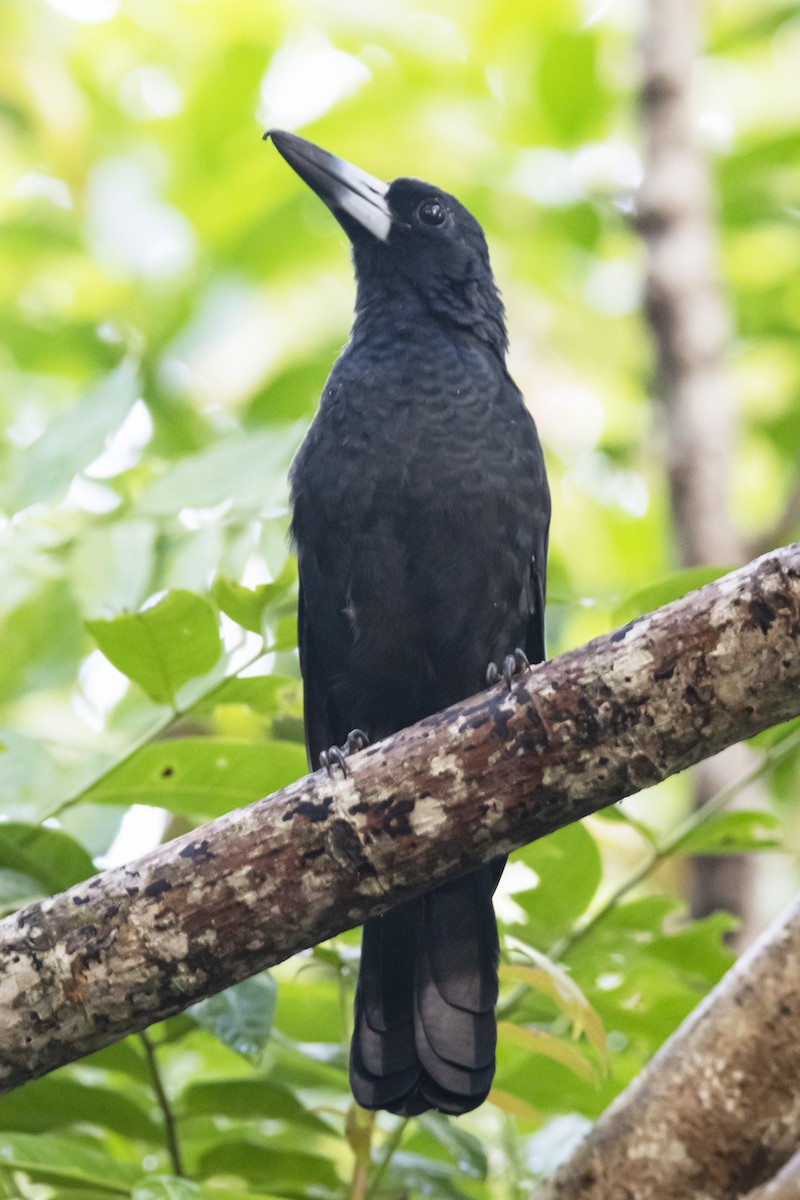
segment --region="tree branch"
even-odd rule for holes
[[[0,921],[0,1089],[7,1090],[145,1026],[425,890],[675,773],[711,753],[800,713],[800,542],[771,554],[633,623],[531,671],[508,692],[500,685],[367,749],[353,759],[349,778],[318,772],[247,808],[228,814],[134,862],[106,873]]]
[[[536,1200],[633,1200],[744,1200],[752,1188],[768,1180],[795,1150],[800,1139],[800,1102],[796,1083],[800,1069],[800,992],[796,984],[800,967],[800,901],[799,897],[712,991],[601,1118],[554,1178],[536,1193]],[[797,1196],[797,1192],[776,1192],[775,1196]]]

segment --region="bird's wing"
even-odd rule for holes
[[[303,683],[305,740],[309,767],[312,771],[318,769],[320,752],[344,741],[347,735],[323,670],[321,658],[307,610],[304,594],[303,572],[301,566],[298,605],[298,646]]]
[[[545,609],[546,582],[547,538],[547,529],[533,556],[530,565],[530,612],[524,648],[529,661],[533,663],[544,661],[546,656],[545,641],[545,623],[544,619]]]

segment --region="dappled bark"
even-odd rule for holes
[[[713,1200],[744,1200],[754,1187],[770,1179],[800,1144],[800,987],[800,902],[799,898],[738,962],[607,1111],[552,1181],[536,1194],[536,1200]],[[767,1189],[758,1200],[796,1199],[800,1192]],[[795,1164],[793,1177],[795,1188],[799,1180]]]
[[[663,405],[670,496],[676,542],[682,566],[733,565],[746,558],[745,548],[733,525],[729,507],[730,465],[737,400],[726,364],[732,320],[718,280],[718,256],[709,166],[696,140],[691,92],[692,69],[700,46],[700,5],[697,0],[648,0],[643,53],[642,118],[645,141],[645,171],[638,202],[638,223],[647,246],[646,305],[656,346],[659,392]],[[704,857],[689,861],[692,912],[699,917],[723,907],[748,921],[754,864],[749,857]],[[747,751],[740,749],[699,765],[694,774],[694,804],[699,807],[741,775]],[[753,931],[744,928],[744,942]]]
[[[506,691],[502,684],[355,755],[349,777],[316,772],[267,799],[207,824],[125,867],[115,869],[0,921],[0,1088],[9,1089],[132,1032],[425,890],[654,783],[747,736],[800,713],[800,542],[771,555],[549,663],[539,664]]]

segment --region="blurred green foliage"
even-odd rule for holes
[[[321,0],[5,0],[0,10],[0,614],[0,907],[5,913],[294,779],[304,771],[300,690],[294,638],[295,576],[286,541],[286,470],[350,320],[352,285],[342,232],[260,136],[266,125],[290,126],[380,176],[427,176],[458,195],[484,224],[508,308],[512,369],[536,416],[547,450],[554,497],[548,625],[553,654],[705,581],[674,570],[659,412],[651,397],[652,352],[641,316],[642,250],[629,222],[642,169],[636,103],[639,0],[467,0],[325,3]],[[676,897],[678,853],[747,851],[792,842],[798,737],[779,730],[758,740],[777,814],[706,815],[671,833],[687,803],[684,782],[526,848],[516,856],[499,903],[504,960],[498,1078],[491,1102],[458,1124],[434,1114],[407,1124],[352,1113],[345,1076],[357,936],[352,932],[175,1019],[0,1099],[0,1189],[8,1197],[174,1200],[268,1196],[344,1197],[415,1195],[518,1198],[557,1161],[728,967],[724,915],[688,924]],[[800,22],[796,5],[766,0],[716,0],[707,6],[708,47],[696,70],[696,122],[719,179],[720,253],[739,331],[731,361],[741,407],[733,470],[735,517],[755,550],[768,544],[796,483],[799,450]],[[762,905],[773,910],[791,880],[788,866],[774,869]]]

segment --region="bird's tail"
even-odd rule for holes
[[[499,944],[491,897],[500,873],[494,863],[443,886],[379,918],[369,920],[364,927],[350,1064],[351,1085],[356,1100],[367,1109],[384,1109],[409,1117],[433,1108],[457,1116],[480,1105],[488,1094],[495,1071],[496,1023],[494,1008],[497,1000]]]

